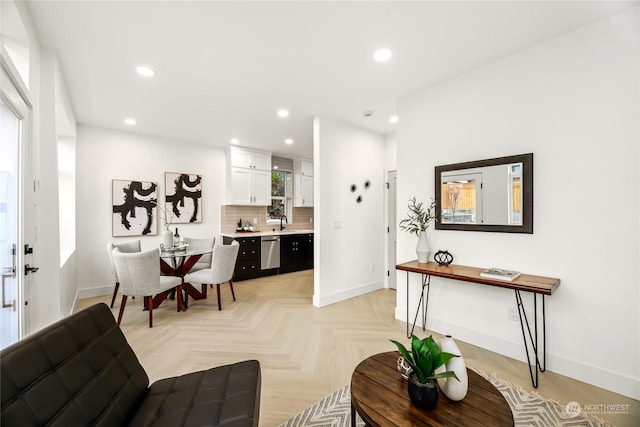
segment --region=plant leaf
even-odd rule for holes
[[[438,354],[434,361],[434,365],[438,366],[434,366],[434,370],[444,365],[451,359],[454,357],[459,357],[458,355],[450,354],[452,353],[443,352]]]
[[[442,373],[431,375],[427,377],[426,378],[427,381],[430,380],[442,378],[448,378],[452,377],[459,381],[461,380],[457,377],[457,376],[454,371],[447,371]]]
[[[416,370],[416,364],[415,366],[414,360],[404,345],[399,342],[394,340],[389,340],[394,343],[398,349],[401,355],[409,365],[412,369]]]

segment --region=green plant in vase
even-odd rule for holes
[[[437,402],[438,396],[437,379],[442,378],[455,378],[459,381],[454,371],[447,371],[436,374],[435,371],[446,363],[452,358],[458,356],[450,353],[441,351],[436,341],[430,336],[421,340],[413,334],[411,342],[411,352],[401,343],[395,340],[391,340],[396,346],[408,365],[412,368],[409,375],[408,388],[409,395],[412,401],[415,405],[424,409],[432,409]]]
[[[432,198],[430,206],[425,206],[422,202],[418,202],[414,196],[410,201],[409,199],[407,217],[399,222],[400,229],[409,233],[418,236],[418,242],[416,248],[416,252],[419,263],[427,263],[431,252],[427,236],[426,231],[431,221],[436,221],[437,219],[435,215],[436,203]]]

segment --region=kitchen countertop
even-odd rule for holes
[[[305,234],[314,233],[314,229],[292,230],[288,230],[286,229],[282,231],[277,230],[280,227],[276,227],[276,231],[268,230],[249,232],[233,232],[221,233],[222,236],[227,237],[233,238],[250,237],[275,236],[280,235]]]

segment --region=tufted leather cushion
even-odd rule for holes
[[[2,350],[0,354],[1,376],[0,390],[2,411],[0,421],[1,426],[34,426],[38,425],[63,426],[113,426],[126,424],[144,397],[149,383],[148,377],[115,321],[111,312],[105,304],[99,304],[72,315]]]
[[[150,426],[158,427],[201,426],[257,426],[260,400],[259,394],[261,378],[259,361],[251,360],[230,365],[222,366],[177,377],[159,380],[150,387],[147,397],[136,413],[130,425],[135,427]]]

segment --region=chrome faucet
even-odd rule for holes
[[[283,231],[284,229],[283,222],[283,218],[285,221],[285,223],[288,223],[288,219],[287,219],[286,215],[282,215],[280,218],[280,231]]]

